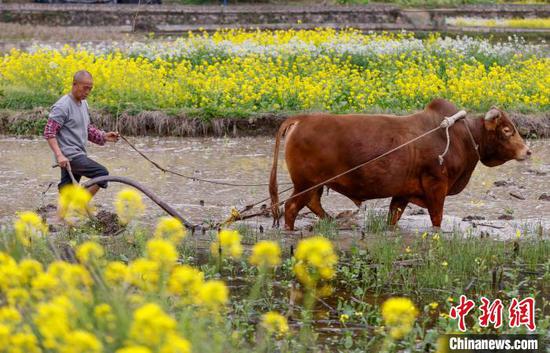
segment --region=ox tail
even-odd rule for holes
[[[271,200],[271,210],[273,218],[273,227],[279,227],[280,212],[279,207],[279,197],[277,181],[277,174],[278,158],[281,138],[284,136],[288,128],[294,124],[295,120],[293,119],[286,119],[281,125],[276,135],[276,139],[275,143],[274,152],[273,162],[270,176],[269,189],[270,196]]]

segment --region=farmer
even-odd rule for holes
[[[91,74],[87,71],[82,70],[74,73],[72,88],[70,93],[60,98],[52,107],[44,131],[44,135],[55,156],[57,163],[61,168],[61,182],[57,185],[59,189],[72,182],[68,171],[69,167],[78,183],[82,175],[91,178],[109,175],[108,171],[104,166],[87,157],[86,146],[87,140],[99,145],[104,145],[106,141],[117,142],[119,138],[118,132],[106,132],[98,129],[91,124],[86,98],[93,88],[93,82]],[[107,183],[103,182],[89,187],[90,193],[94,196],[100,188],[107,188]]]

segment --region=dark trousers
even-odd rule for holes
[[[93,178],[101,176],[105,176],[110,175],[108,171],[105,167],[84,155],[80,155],[75,157],[70,161],[70,165],[73,175],[77,182],[80,182],[81,177],[84,176],[88,178]],[[72,183],[72,181],[69,174],[65,168],[61,168],[61,180],[58,185],[58,189],[60,189],[64,186]],[[107,188],[107,182],[102,183],[98,183],[97,185],[102,188]]]

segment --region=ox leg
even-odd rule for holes
[[[314,191],[308,204],[307,205],[308,208],[321,219],[324,219],[329,217],[328,213],[324,210],[321,204],[321,197],[323,192],[323,188],[322,187]]]
[[[408,198],[397,197],[393,197],[390,204],[389,208],[388,221],[389,225],[394,226],[399,220],[404,212],[404,211],[406,207],[409,202]]]
[[[425,202],[428,209],[433,227],[440,227],[442,222],[443,214],[444,203],[447,192],[447,183],[432,177],[423,178],[422,182],[425,194]]]
[[[300,190],[294,189],[291,199],[285,202],[285,210],[284,214],[285,220],[285,230],[294,230],[294,226],[295,220],[300,210],[307,205],[310,201],[312,196],[312,192],[308,192],[295,197],[293,196],[300,192]]]

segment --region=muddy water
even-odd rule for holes
[[[544,192],[550,194],[550,140],[536,140],[529,142],[534,153],[532,160],[522,163],[512,161],[496,168],[487,168],[479,163],[468,186],[461,194],[446,199],[444,226],[454,226],[467,216],[480,216],[486,219],[477,222],[481,224],[493,222],[503,214],[511,215],[518,222],[544,222],[550,220],[550,201],[538,200]],[[230,139],[202,138],[130,138],[132,142],[152,159],[164,166],[192,176],[226,182],[258,184],[268,182],[272,159],[273,139],[266,137]],[[210,220],[218,221],[227,217],[232,205],[239,207],[268,196],[268,186],[240,187],[214,185],[185,179],[161,172],[133,151],[124,141],[106,146],[89,146],[89,155],[106,166],[112,175],[125,176],[139,181],[176,209],[185,217],[194,223]],[[52,169],[53,158],[45,141],[41,138],[27,139],[2,137],[0,144],[0,221],[8,221],[17,211],[33,209],[45,204],[56,203],[59,168]],[[333,215],[346,210],[357,210],[352,202],[333,191],[321,201],[327,210]],[[400,225],[411,230],[429,225],[429,215],[412,215],[419,209],[414,206],[408,209]],[[101,191],[95,199],[95,203],[111,210],[115,194],[124,187],[113,183],[107,191]],[[147,220],[151,221],[164,212],[147,200]],[[389,204],[389,199],[367,201],[367,207],[384,208]],[[288,178],[284,163],[279,163],[279,182],[288,182]],[[306,215],[297,225],[303,227],[314,222],[316,218]],[[270,224],[269,218],[250,222]],[[505,182],[505,186],[495,186],[495,182]],[[491,229],[502,229],[502,226],[490,226]],[[287,186],[280,185],[280,190]]]

